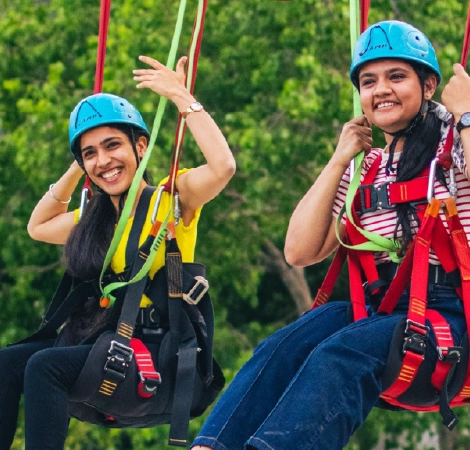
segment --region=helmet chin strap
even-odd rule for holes
[[[398,142],[400,138],[410,134],[413,129],[423,120],[427,113],[429,106],[429,102],[423,98],[423,100],[420,109],[407,127],[400,130],[396,132],[391,133],[381,129],[384,132],[394,137],[389,147],[389,157],[385,167],[386,175],[388,176],[396,170],[392,167],[393,163],[395,149]]]

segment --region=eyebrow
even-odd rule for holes
[[[119,139],[119,136],[112,136],[110,137],[109,137],[100,142],[99,145],[102,146],[111,141],[115,139]],[[91,145],[81,149],[81,153],[85,153],[84,152],[93,148],[95,147]]]
[[[408,68],[399,66],[400,67],[392,67],[392,68],[385,71],[387,74],[391,74],[404,71],[409,72],[409,70]],[[376,76],[376,72],[366,72],[361,74],[360,73],[359,79],[363,79],[361,78]]]

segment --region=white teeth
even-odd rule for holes
[[[101,175],[103,179],[108,179],[113,177],[120,173],[120,170],[118,169],[114,169],[114,170],[107,172]]]
[[[390,106],[392,106],[395,104],[392,102],[385,102],[387,103],[382,103],[377,105],[377,109],[379,109]]]

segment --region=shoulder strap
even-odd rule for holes
[[[132,227],[130,232],[126,249],[126,266],[134,260],[139,246],[139,242],[141,234],[149,208],[151,198],[156,189],[156,186],[146,186],[141,194],[136,210]]]

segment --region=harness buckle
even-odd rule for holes
[[[458,346],[453,346],[455,347],[437,347],[438,355],[439,359],[444,362],[448,362],[453,364],[461,362],[460,361],[461,355],[463,348]]]
[[[140,371],[139,374],[140,382],[139,388],[139,392],[144,393],[146,398],[154,395],[156,395],[158,386],[162,383],[161,376],[159,372],[150,372]]]
[[[196,305],[203,297],[209,289],[209,283],[203,276],[197,276],[193,279],[197,280],[195,284],[188,293],[183,293],[183,298],[188,304],[192,305]]]
[[[360,199],[361,206],[361,210],[356,213],[359,215],[361,215],[367,212],[373,212],[379,209],[393,209],[395,206],[390,203],[389,196],[389,192],[388,187],[391,182],[392,181],[388,181],[381,184],[377,187],[371,184],[367,185],[363,185],[359,186],[358,191]]]
[[[113,375],[113,378],[117,378],[118,380],[122,380],[125,378],[128,367],[133,358],[134,350],[114,340],[113,340],[108,351],[109,356],[104,366],[104,372],[107,372]]]
[[[408,318],[406,322],[405,335],[405,340],[402,351],[405,355],[409,349],[412,353],[418,354],[424,357],[429,330],[430,330],[428,326],[418,323]]]

